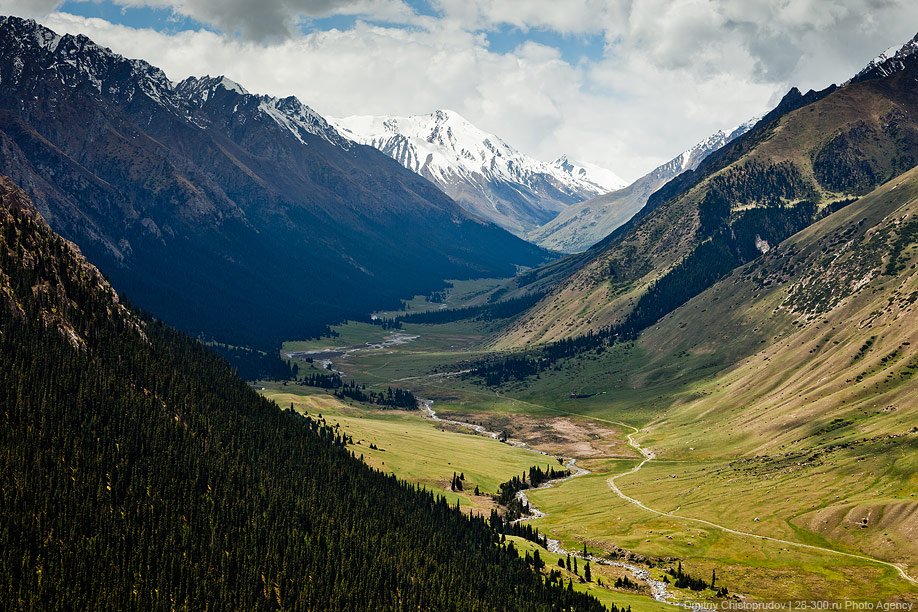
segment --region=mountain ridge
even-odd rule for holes
[[[706,157],[697,169],[682,173],[655,192],[636,215],[592,248],[574,272],[495,343],[497,347],[506,348],[569,338],[617,325],[641,328],[727,273],[730,266],[743,264],[759,252],[756,227],[777,241],[802,228],[800,214],[815,222],[828,208],[843,206],[880,183],[914,166],[918,157],[918,98],[913,78],[918,64],[911,55],[903,69],[882,78],[864,80],[805,94],[794,89],[749,132]],[[719,258],[713,255],[716,249],[724,249]]]
[[[191,78],[174,85],[162,71],[145,62],[126,59],[82,36],[58,35],[30,20],[0,18],[0,170],[22,185],[55,230],[76,243],[132,302],[189,332],[229,342],[271,347],[284,339],[315,336],[340,319],[364,317],[381,304],[397,305],[399,299],[440,288],[445,278],[512,275],[518,265],[531,266],[549,259],[549,254],[471,216],[431,184],[374,149],[353,144],[298,99],[254,95],[225,78]]]
[[[567,253],[573,253],[585,251],[626,222],[641,209],[652,194],[667,182],[685,171],[694,169],[710,154],[748,131],[759,120],[755,118],[726,131],[720,130],[628,185],[613,191],[570,206],[549,222],[531,231],[526,235],[529,240],[546,248]]]
[[[561,156],[552,163],[541,162],[520,152],[495,135],[478,128],[453,110],[438,110],[429,114],[405,117],[389,116],[356,116],[334,119],[334,123],[345,136],[357,142],[377,148],[410,170],[432,181],[478,218],[494,222],[518,235],[553,217],[568,205],[605,191],[622,181],[610,171]]]

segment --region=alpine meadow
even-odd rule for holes
[[[397,610],[910,612],[918,605],[918,8],[907,1],[570,0],[186,1],[173,0],[0,0],[0,608],[7,610]]]

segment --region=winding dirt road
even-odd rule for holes
[[[630,446],[639,452],[644,458],[638,465],[628,471],[617,474],[609,478],[607,483],[612,492],[622,499],[644,510],[653,514],[704,525],[734,535],[768,541],[798,548],[812,550],[878,564],[890,568],[895,569],[902,578],[914,584],[918,584],[918,580],[908,574],[902,566],[867,556],[844,552],[828,548],[796,542],[734,529],[706,520],[654,509],[621,491],[616,482],[619,478],[636,473],[656,457],[654,452],[639,445],[632,436],[640,430],[623,423],[618,423],[635,431],[626,436]]]

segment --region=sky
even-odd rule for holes
[[[191,75],[225,75],[254,92],[281,96],[294,95],[325,116],[408,115],[449,108],[531,156],[548,161],[562,154],[604,166],[631,181],[720,129],[727,129],[770,110],[793,85],[804,91],[844,82],[880,52],[911,39],[918,31],[918,2],[907,0],[45,0],[0,0],[0,13],[34,18],[59,33],[82,33],[121,54],[158,65],[175,81]]]

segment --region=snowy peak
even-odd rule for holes
[[[224,76],[191,77],[177,84],[172,83],[163,71],[141,60],[127,59],[81,35],[59,35],[35,22],[14,17],[1,17],[0,22],[0,82],[16,87],[31,79],[53,78],[73,88],[90,87],[88,91],[122,104],[128,103],[141,106],[151,116],[162,110],[204,129],[212,122],[205,110],[219,109],[224,113],[257,113],[267,117],[303,144],[313,134],[336,146],[347,149],[351,147],[350,141],[342,137],[324,118],[294,97],[280,98],[250,94],[244,87]]]
[[[222,90],[233,92],[242,95],[249,95],[249,92],[239,84],[223,76],[212,77],[207,75],[203,77],[190,77],[181,82],[176,85],[176,90],[182,94],[190,103],[197,105],[202,105],[208,101],[217,91]]]
[[[482,130],[453,110],[440,109],[429,114],[404,117],[388,116],[354,116],[332,121],[342,134],[356,142],[377,148],[407,168],[431,180],[470,212],[520,235],[552,218],[569,205],[608,191],[611,184],[620,186],[623,182],[611,172],[598,167],[564,159],[564,163],[546,163],[526,155],[511,146],[498,136]]]
[[[140,95],[144,95],[160,105],[174,109],[180,105],[172,90],[172,85],[163,71],[141,60],[129,60],[95,43],[83,35],[59,35],[32,20],[26,20],[15,17],[1,17],[0,25],[0,59],[8,70],[0,76],[4,82],[14,86],[43,73],[49,73],[70,87],[89,86],[98,93],[128,102]]]
[[[696,168],[705,157],[747,132],[762,118],[755,117],[731,129],[725,130],[719,130],[685,151],[666,164],[657,168],[653,172],[663,172],[671,178],[687,170]]]
[[[869,62],[865,68],[852,78],[850,82],[856,82],[886,77],[897,72],[904,70],[907,64],[914,61],[918,58],[918,34],[909,41],[903,44],[894,46],[888,49]]]
[[[627,182],[610,170],[587,162],[572,160],[565,154],[550,163],[552,167],[565,173],[577,180],[595,185],[597,189],[606,192],[610,192],[626,186]]]
[[[350,149],[351,141],[343,136],[322,116],[293,96],[278,98],[266,96],[259,96],[259,109],[270,117],[280,125],[288,130],[299,140],[305,143],[304,136],[310,134],[321,137],[328,142],[343,149]]]
[[[342,136],[321,116],[294,96],[280,98],[264,95],[250,94],[243,86],[224,76],[212,77],[208,75],[203,77],[189,77],[175,86],[177,90],[193,109],[201,109],[210,104],[222,104],[232,108],[232,113],[254,111],[264,115],[288,132],[302,143],[306,142],[306,134],[311,134],[322,138],[330,143],[348,150],[351,145],[350,141]],[[227,98],[231,100],[231,104],[226,103]]]
[[[411,170],[421,174],[430,174],[434,179],[449,180],[457,176],[466,177],[476,174],[492,177],[511,177],[529,172],[539,172],[541,162],[528,158],[512,148],[495,135],[482,131],[453,110],[438,110],[431,114],[405,117],[383,116],[357,116],[335,120],[343,134],[356,141],[382,150]]]

